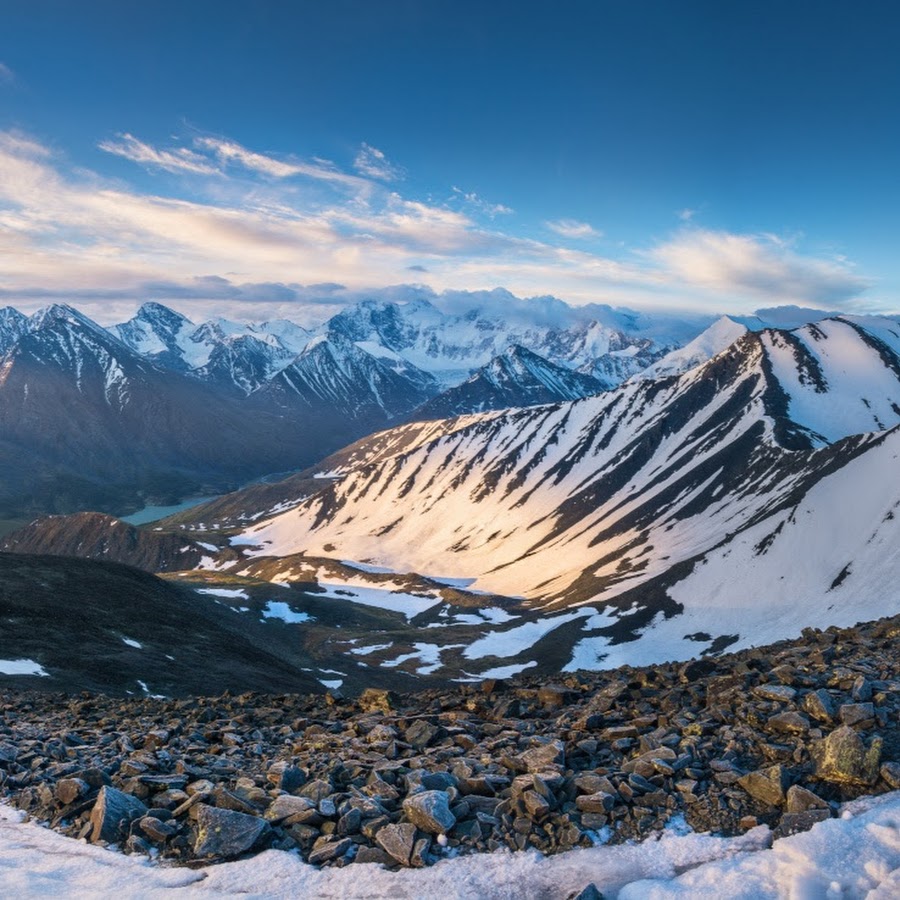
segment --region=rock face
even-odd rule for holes
[[[598,829],[608,830],[612,841],[637,840],[658,832],[677,814],[696,830],[735,834],[764,823],[782,837],[839,814],[841,802],[900,786],[900,663],[896,651],[899,617],[851,629],[809,630],[799,640],[706,660],[705,675],[674,664],[564,675],[551,693],[540,676],[484,685],[469,684],[389,697],[370,692],[356,700],[337,696],[244,694],[198,699],[121,699],[89,694],[0,693],[0,778],[4,799],[72,836],[117,843],[130,852],[153,853],[168,861],[219,860],[271,848],[296,851],[315,866],[378,864],[419,867],[459,853],[535,849],[546,854],[592,844]],[[852,726],[818,719],[811,710],[870,703],[873,709]],[[810,727],[786,730],[781,723],[802,709]]]

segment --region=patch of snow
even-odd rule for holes
[[[247,592],[242,589],[210,588],[198,588],[196,592],[203,594],[220,597],[231,598],[249,599]]]
[[[42,666],[33,660],[27,659],[17,659],[15,660],[0,660],[0,674],[7,675],[12,675],[49,676]]]
[[[491,631],[471,644],[462,655],[468,659],[477,659],[490,656],[503,657],[513,657],[530,648],[539,640],[560,626],[579,618],[584,618],[596,613],[596,609],[588,608],[527,623],[502,631]]]
[[[122,642],[131,647],[138,649],[142,649],[142,644],[134,639],[122,637]]]
[[[371,645],[350,649],[349,652],[355,655],[367,655],[382,650],[388,649],[393,645],[389,643],[387,644],[379,644]]]
[[[666,898],[753,900],[781,900],[785,897],[894,899],[900,892],[900,792],[848,805],[846,816],[818,824],[810,831],[770,843],[771,833],[763,825],[732,839],[683,832],[683,828],[668,828],[660,838],[619,845],[577,849],[547,857],[535,851],[511,853],[506,850],[447,859],[430,868],[390,871],[376,865],[318,868],[304,864],[296,853],[270,850],[249,859],[192,869],[164,866],[65,837],[26,819],[23,813],[0,804],[0,854],[4,894],[22,897],[59,896],[63,884],[68,896],[159,898],[216,898],[240,895],[284,900],[300,896],[323,898],[411,898],[434,897],[450,900],[486,896],[502,900],[524,897],[564,897],[593,883],[605,896],[628,900]]]
[[[499,679],[509,678],[527,669],[536,666],[537,662],[529,662],[497,667],[487,670],[481,673],[477,678],[484,679],[492,678]]]
[[[341,560],[341,564],[370,574],[393,574],[394,570],[387,568],[349,560]]]
[[[306,613],[293,611],[287,603],[278,601],[269,601],[262,612],[263,619],[280,619],[286,623],[293,624],[303,623],[314,620],[313,617]]]

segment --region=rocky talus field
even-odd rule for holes
[[[548,854],[605,840],[617,842],[651,835],[679,815],[695,830],[734,835],[765,823],[780,837],[832,817],[843,800],[900,788],[900,616],[850,628],[805,631],[800,639],[692,662],[561,676],[555,683],[522,677],[404,695],[373,688],[359,696],[246,694],[184,699],[124,699],[92,694],[29,693],[6,690],[0,695],[0,781],[5,800],[66,835],[190,865],[242,857],[269,848],[297,851],[312,864],[327,866],[368,863],[421,868],[449,855],[535,847]]]

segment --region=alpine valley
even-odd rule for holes
[[[49,678],[11,672],[2,680],[22,685],[167,694],[189,693],[163,659],[194,660],[198,643],[215,649],[221,670],[245,671],[254,653],[287,681],[354,693],[374,684],[393,688],[650,664],[732,652],[795,636],[806,626],[846,626],[897,612],[899,577],[900,319],[782,308],[742,317],[651,315],[599,306],[572,308],[548,297],[524,302],[498,291],[461,310],[424,297],[404,303],[364,301],[309,329],[285,320],[245,325],[218,318],[198,325],[160,304],[146,303],[130,321],[105,329],[70,307],[54,306],[28,317],[6,309],[0,316],[3,505],[8,518],[47,512],[1,538],[18,579],[90,581],[93,604],[109,582],[107,614],[91,619],[94,639],[80,642],[88,659],[56,672],[55,631],[31,627],[30,662]],[[131,622],[133,603],[117,600],[128,576],[140,583],[141,616],[185,610],[197,638],[178,647]],[[166,519],[135,527],[111,515],[195,493],[222,495]],[[129,677],[98,685],[92,658],[109,646],[126,658]],[[41,589],[27,611],[37,622],[52,619],[53,592]],[[0,657],[13,659],[22,637],[3,632]],[[72,556],[94,561],[91,570],[76,569]]]

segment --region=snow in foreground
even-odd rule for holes
[[[633,845],[579,849],[547,858],[535,853],[498,853],[446,860],[429,869],[390,872],[372,864],[320,870],[305,864],[292,854],[272,850],[250,859],[197,870],[164,867],[66,838],[23,819],[17,811],[0,805],[0,895],[20,897],[50,896],[156,898],[180,897],[309,898],[536,898],[558,900],[592,882],[609,898],[644,900],[651,898],[805,898],[867,898],[884,900],[900,896],[900,791],[847,805],[843,818],[820,823],[810,832],[781,840],[768,850],[770,833],[762,826],[740,837],[727,839],[668,830],[661,839]]]

